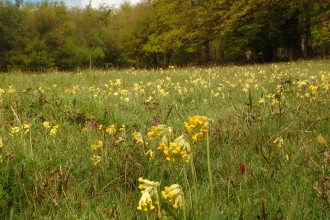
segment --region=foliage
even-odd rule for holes
[[[82,7],[69,7],[63,2],[44,1],[38,2],[28,2],[16,1],[15,4],[2,0],[0,10],[1,16],[0,23],[1,39],[0,70],[4,71],[19,69],[25,71],[43,71],[55,69],[66,70],[120,67],[118,68],[166,68],[170,66],[203,65],[236,62],[244,63],[263,62],[290,61],[301,59],[310,59],[321,56],[326,59],[329,49],[329,19],[330,3],[324,0],[320,1],[310,0],[281,1],[241,0],[234,1],[222,0],[211,1],[153,0],[144,0],[134,5],[127,1],[118,7],[112,6],[102,3],[98,8],[94,8],[89,5]],[[32,51],[35,46],[38,51]]]

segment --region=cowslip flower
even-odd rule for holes
[[[110,135],[111,135],[115,134],[117,130],[115,124],[111,124],[113,125],[110,125],[110,127],[106,128],[106,132]]]
[[[94,141],[97,143],[95,144],[93,144],[92,147],[94,150],[98,150],[98,149],[103,147],[103,141],[99,140]]]
[[[153,137],[160,138],[160,142],[163,143],[168,143],[169,139],[170,141],[173,135],[173,132],[172,127],[169,127],[163,124],[160,124],[156,126],[152,126],[150,131],[147,134],[148,137],[151,138]]]
[[[18,127],[12,127],[11,129],[11,133],[12,135],[16,135],[17,136],[20,130],[20,128]]]
[[[153,160],[155,157],[154,153],[151,149],[149,150],[144,154],[149,157],[149,160]]]
[[[133,134],[133,139],[135,144],[144,144],[144,142],[142,134],[140,132],[136,132],[136,130]]]
[[[144,191],[140,200],[139,201],[139,206],[136,208],[141,211],[147,212],[149,211],[147,210],[152,210],[156,208],[155,207],[152,203],[152,200],[148,191]],[[148,205],[149,205],[149,209],[148,209]]]
[[[279,148],[283,147],[284,143],[284,141],[282,137],[280,136],[278,136],[273,142],[273,143],[278,145],[278,147],[281,147]]]
[[[312,95],[315,95],[318,90],[318,86],[316,86],[311,85],[309,86],[309,90],[310,90]]]
[[[53,126],[50,132],[50,136],[54,136],[53,137],[57,134],[59,126],[60,125],[56,125],[54,126]]]
[[[190,156],[190,144],[186,135],[181,135],[172,142],[171,141],[168,148],[165,144],[165,146],[161,144],[158,148],[159,150],[163,150],[163,151],[166,156],[166,160],[173,162],[177,161],[182,162],[189,162]]]
[[[138,210],[147,212],[148,210],[148,204],[149,206],[149,210],[153,210],[154,208],[152,199],[154,199],[154,204],[158,204],[159,202],[157,198],[158,198],[158,193],[157,189],[160,185],[159,182],[157,182],[151,181],[147,179],[143,179],[141,176],[138,180],[140,184],[139,185],[139,189],[141,190],[142,196],[139,202],[139,206],[137,208]]]
[[[29,132],[30,129],[30,126],[27,124],[23,124],[21,127],[21,128],[25,135],[26,134]]]
[[[162,190],[162,195],[164,199],[169,201],[169,202],[173,204],[173,207],[177,209],[178,208],[183,206],[184,200],[184,195],[181,186],[177,184],[174,184],[169,187],[165,187],[164,190],[163,192]]]
[[[46,122],[43,122],[43,125],[46,130],[47,130],[51,127],[49,122],[48,121],[44,121]]]
[[[95,167],[101,160],[101,157],[96,155],[93,155],[93,157],[91,159]]]
[[[187,131],[192,134],[192,139],[197,142],[201,142],[201,141],[205,140],[205,133],[207,133],[209,129],[209,119],[205,116],[201,116],[197,115],[195,116],[189,116],[188,118],[188,122],[184,122],[184,125]]]
[[[326,145],[326,141],[322,135],[323,134],[319,134],[317,138],[317,142],[321,145]]]

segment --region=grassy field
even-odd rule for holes
[[[330,102],[330,61],[302,61],[300,62],[263,65],[157,70],[123,70],[38,74],[13,73],[0,75],[0,219],[226,219],[330,219]]]

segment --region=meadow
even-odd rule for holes
[[[330,102],[330,61],[300,61],[298,62],[261,65],[193,68],[172,68],[165,70],[119,70],[60,72],[40,74],[14,72],[0,74],[0,219],[227,219],[330,219]]]

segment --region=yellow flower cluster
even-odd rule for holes
[[[50,132],[50,136],[54,136],[53,137],[57,134],[59,126],[60,125],[56,125],[54,126],[53,126]]]
[[[161,143],[157,149],[164,152],[165,155],[167,160],[173,162],[179,161],[180,162],[189,162],[190,156],[190,144],[188,140],[186,135],[181,135],[172,142],[171,141],[168,148],[165,143]]]
[[[147,134],[148,137],[151,138],[153,137],[160,138],[160,142],[163,143],[167,144],[171,139],[173,135],[173,132],[172,127],[169,127],[163,124],[160,124],[156,126],[152,126],[150,131]]]
[[[144,144],[144,142],[142,134],[140,132],[136,132],[136,130],[133,134],[133,139],[135,144]]]
[[[92,145],[92,149],[97,150],[98,150],[98,149],[103,147],[103,141],[99,140],[94,141],[97,143]]]
[[[23,124],[21,127],[21,128],[25,135],[26,134],[28,133],[30,129],[30,125],[26,124]]]
[[[24,125],[21,125],[21,127],[12,127],[11,130],[11,135],[15,135],[17,136],[21,130],[24,134],[27,134],[30,130],[30,125],[26,124],[22,124]]]
[[[141,190],[142,196],[140,200],[139,201],[139,205],[137,208],[138,210],[148,212],[146,211],[155,209],[155,207],[153,204],[152,198],[154,198],[154,204],[158,204],[159,202],[157,198],[158,194],[157,188],[161,185],[157,182],[151,181],[147,179],[143,179],[141,176],[138,180],[140,184],[139,185],[139,189]]]
[[[93,155],[93,157],[91,159],[95,167],[96,165],[97,167],[97,164],[101,161],[101,157],[96,155]]]
[[[281,147],[279,148],[283,147],[284,143],[284,141],[282,137],[280,136],[278,136],[273,142],[273,143],[278,145],[278,147]]]
[[[106,128],[106,132],[110,135],[111,135],[115,134],[117,130],[115,124],[111,124],[113,125],[110,125],[110,127]]]
[[[319,134],[317,138],[317,142],[321,145],[327,145],[327,143],[323,136],[321,135],[323,134]]]
[[[171,203],[172,203],[174,208],[178,208],[183,206],[184,195],[182,190],[181,186],[177,184],[174,184],[169,187],[165,187],[163,192],[162,193],[163,198],[167,200]]]
[[[187,131],[192,134],[192,139],[197,142],[201,142],[201,141],[205,140],[205,134],[208,132],[209,128],[209,120],[206,116],[202,116],[196,115],[198,116],[189,116],[188,118],[188,122],[184,122],[184,125]]]
[[[12,127],[11,130],[11,135],[16,135],[17,136],[20,130],[20,128],[18,127]]]

